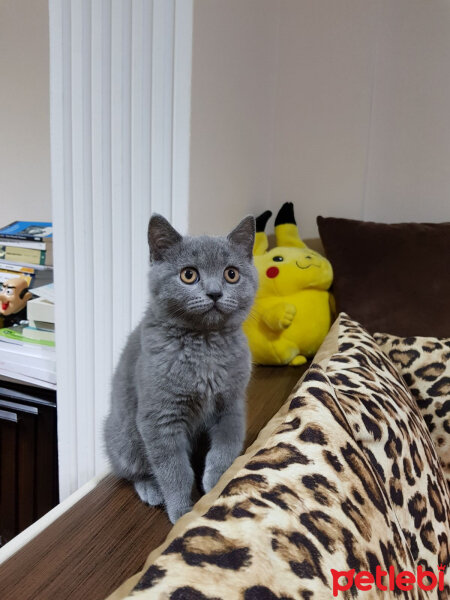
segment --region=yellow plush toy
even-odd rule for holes
[[[292,203],[284,203],[275,220],[275,234],[277,246],[267,252],[268,239],[264,231],[266,224],[272,213],[268,210],[256,219],[256,234],[254,248],[254,262],[259,274],[259,288],[250,314],[243,326],[248,339],[254,362],[265,365],[300,365],[305,363],[307,359],[315,354],[329,330],[332,319],[332,297],[328,290],[332,282],[333,274],[330,262],[318,253],[308,248],[300,238],[295,220]]]

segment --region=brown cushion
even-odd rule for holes
[[[414,335],[442,337],[450,337],[450,313],[448,301],[450,294],[450,223],[432,224],[407,223],[399,224],[384,224],[337,218],[318,217],[317,221],[325,252],[333,267],[334,273],[334,293],[338,312],[343,311],[349,313],[372,333],[382,331],[405,337]]]

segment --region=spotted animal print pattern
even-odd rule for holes
[[[449,501],[441,468],[425,424],[415,402],[396,369],[367,332],[345,315],[339,317],[339,347],[326,364],[313,364],[286,407],[284,420],[266,439],[264,444],[233,477],[207,511],[190,522],[148,568],[129,598],[177,600],[328,600],[333,597],[331,569],[375,572],[376,565],[415,572],[420,564],[437,572],[437,563],[449,564]],[[338,596],[347,600],[355,598],[449,599],[449,585],[442,591],[422,591],[415,585],[411,591],[384,593],[374,586],[371,591],[358,591],[355,586]]]
[[[420,337],[414,337],[402,338],[386,334],[375,334],[374,338],[383,350],[391,359],[399,371],[414,397],[426,423],[442,465],[448,488],[450,491],[450,338],[443,339]]]

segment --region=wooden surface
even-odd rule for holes
[[[141,568],[150,552],[164,541],[171,525],[162,509],[149,507],[140,502],[130,484],[109,475],[90,492],[7,561],[0,565],[0,600],[103,600],[125,580]],[[248,391],[248,409],[246,447],[252,443],[269,419],[277,412],[304,371],[306,367],[256,367]]]

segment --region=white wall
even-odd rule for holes
[[[191,234],[228,232],[246,214],[258,211],[269,203],[270,196],[270,173],[268,167],[271,154],[272,124],[271,115],[274,108],[275,80],[276,35],[278,14],[278,3],[271,0],[195,0],[194,7],[193,69],[192,76],[191,149],[189,228]]]
[[[49,102],[49,45],[48,0],[0,0],[0,227],[14,220],[51,220]]]
[[[367,200],[364,214],[367,219],[384,220],[450,221],[450,2],[446,0],[383,0],[378,36],[372,120],[370,140],[370,157],[367,188]]]
[[[374,37],[377,3],[358,0],[282,0],[280,4],[279,54],[273,155],[274,165],[271,183],[271,207],[275,212],[283,201],[295,202],[297,219],[303,237],[312,237],[316,234],[315,221],[317,214],[334,215],[359,218],[364,195],[372,86]]]
[[[450,25],[450,3],[446,0],[291,0],[194,1],[194,47],[192,95],[190,232],[222,232],[247,212],[260,213],[268,206],[275,212],[284,201],[293,201],[303,237],[316,237],[315,219],[318,214],[390,221],[450,220]]]

